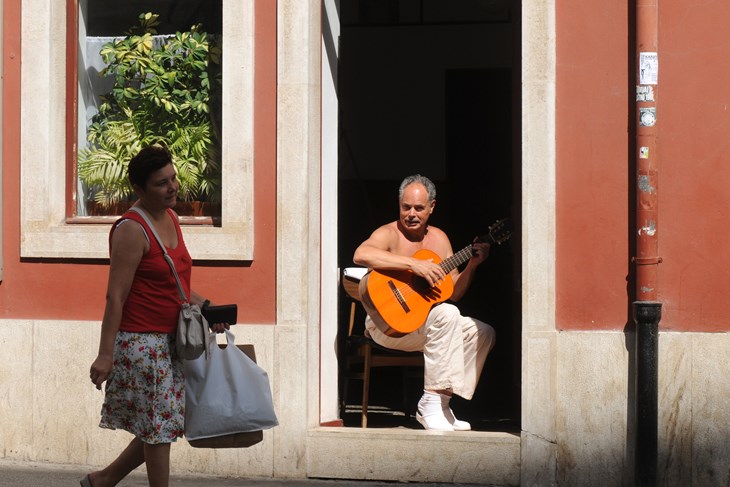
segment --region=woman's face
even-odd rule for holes
[[[150,208],[172,208],[176,205],[179,186],[176,176],[175,170],[172,164],[168,164],[162,168],[150,174],[147,180],[144,191],[139,195],[145,205]]]

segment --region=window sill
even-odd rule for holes
[[[108,237],[111,221],[107,223],[81,224],[72,225],[66,224],[45,226],[35,229],[26,227],[21,242],[21,256],[25,258],[47,258],[104,259],[109,257],[108,246]],[[253,246],[246,246],[242,237],[246,232],[242,226],[212,227],[204,225],[187,225],[182,228],[187,248],[194,260],[210,260],[233,261],[253,260]]]
[[[100,224],[109,225],[115,222],[121,216],[77,216],[67,218],[64,222],[68,225],[79,225]],[[209,227],[220,226],[220,222],[216,225],[214,222],[214,218],[209,216],[180,216],[179,221],[182,226],[207,226]]]

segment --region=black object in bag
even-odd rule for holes
[[[237,304],[215,305],[210,305],[208,300],[206,300],[201,309],[201,313],[205,318],[210,326],[217,323],[226,323],[230,325],[235,325],[237,322]]]

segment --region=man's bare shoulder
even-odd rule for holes
[[[448,237],[446,233],[439,228],[431,225],[429,225],[428,230],[429,237],[432,238],[440,240],[444,240],[448,241]]]
[[[443,259],[452,254],[450,241],[445,232],[438,228],[433,226],[429,226],[428,231],[424,239],[425,247],[437,253]]]
[[[397,226],[397,222],[395,221],[383,225],[377,228],[373,233],[374,236],[379,236],[380,238],[397,239],[400,233]]]

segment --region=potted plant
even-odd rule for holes
[[[213,108],[220,99],[221,72],[220,67],[220,50],[213,37],[202,31],[200,24],[194,25],[188,31],[162,38],[155,38],[158,14],[144,13],[139,15],[139,25],[132,28],[123,37],[104,44],[100,52],[106,66],[99,75],[112,77],[115,83],[109,92],[101,96],[101,103],[88,128],[88,146],[80,149],[78,155],[78,175],[94,205],[105,209],[104,214],[119,214],[114,205],[129,206],[135,195],[126,177],[128,161],[143,147],[152,143],[164,143],[172,154],[180,185],[178,200],[185,202],[220,202],[220,114]]]

